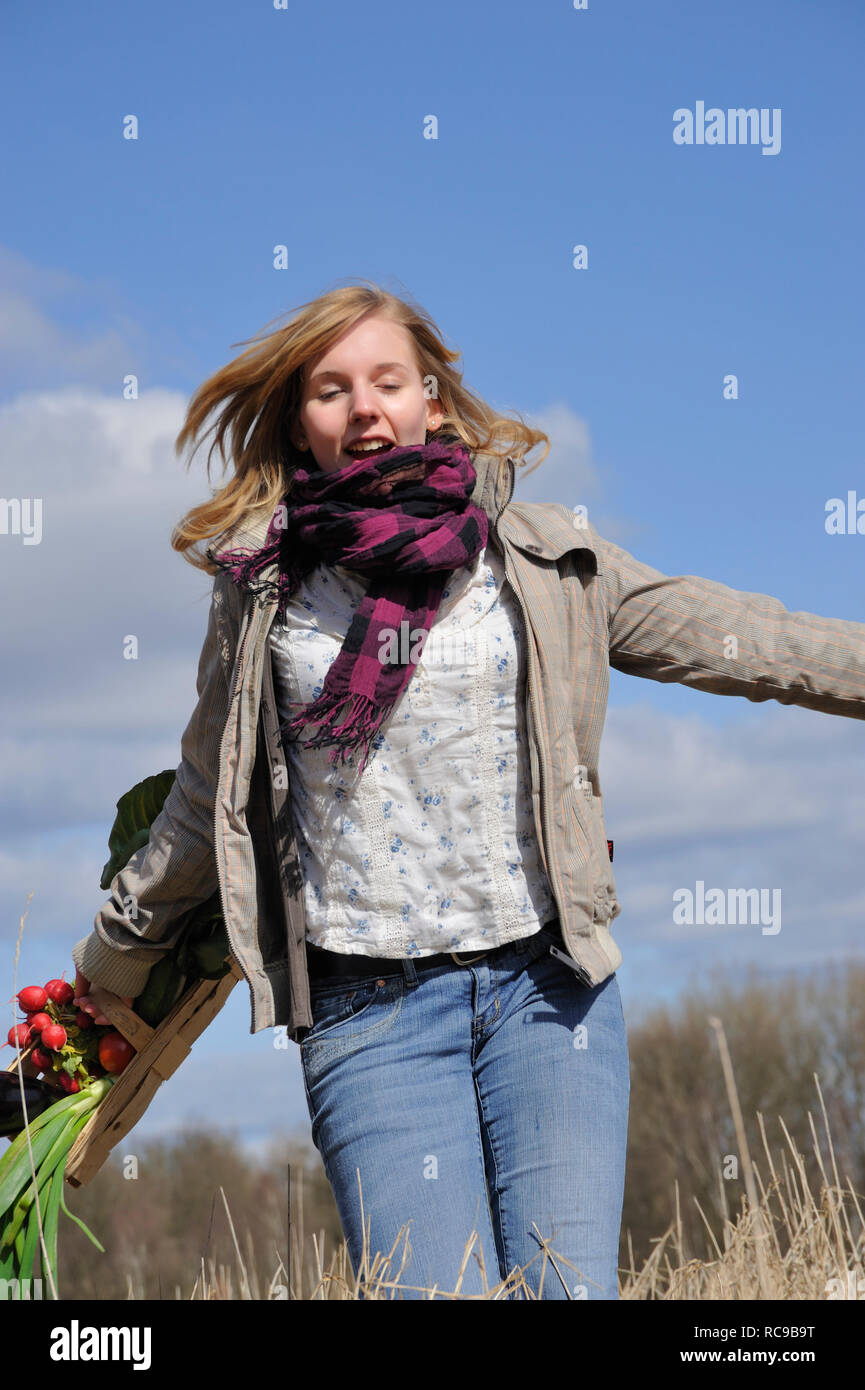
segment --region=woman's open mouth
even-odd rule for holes
[[[367,444],[351,446],[345,450],[349,457],[355,459],[369,457],[374,457],[384,453],[394,447],[392,441],[369,441]]]

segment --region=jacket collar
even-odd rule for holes
[[[474,460],[478,481],[472,499],[482,505],[499,537],[518,549],[547,560],[555,561],[572,549],[586,549],[594,556],[596,571],[600,572],[598,536],[588,521],[581,527],[575,526],[573,513],[562,503],[554,503],[543,506],[512,501],[515,482],[515,460],[509,456],[505,459],[506,468],[499,468],[498,459],[493,455],[477,454]],[[496,526],[496,519],[505,507],[504,513]]]
[[[554,562],[571,549],[588,549],[597,559],[598,541],[594,529],[588,521],[584,527],[575,527],[572,514],[563,503],[549,504],[543,508],[511,500],[514,492],[516,468],[514,459],[508,455],[503,462],[495,454],[473,452],[473,465],[477,476],[471,499],[486,512],[492,536],[506,540],[518,549]],[[259,509],[247,516],[242,525],[229,534],[219,537],[214,549],[256,549],[263,546],[273,509]]]

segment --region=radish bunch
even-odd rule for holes
[[[46,1090],[56,1096],[58,1085],[70,1092],[36,1115],[37,1101],[27,1105],[28,1122],[0,1159],[0,1289],[3,1279],[31,1277],[38,1240],[35,1199],[38,1195],[48,1249],[48,1269],[56,1264],[56,1237],[59,1209],[66,1211],[63,1195],[66,1162],[70,1148],[97,1106],[136,1053],[131,1044],[110,1026],[96,1025],[89,1015],[73,1008],[74,988],[62,978],[21,990],[17,998],[25,1018],[10,1029],[5,1043],[30,1060],[46,1080],[19,1080],[21,1086],[34,1086],[41,1103]],[[137,1017],[156,1029],[192,985],[201,979],[220,980],[230,967],[231,952],[218,889],[190,915],[180,941],[153,966],[143,989],[132,1004]],[[162,809],[177,775],[170,769],[140,781],[117,801],[117,814],[109,835],[109,858],[102,870],[100,888],[109,889],[115,876],[148,840],[150,828]],[[0,1132],[8,1134],[18,1119],[17,1101],[14,1116]],[[36,1166],[36,1184],[34,1189],[28,1134]],[[85,1226],[86,1234],[103,1250]]]
[[[62,978],[49,980],[45,986],[27,986],[18,993],[17,1000],[26,1018],[9,1029],[6,1044],[25,1053],[42,1074],[71,1094],[106,1074],[118,1075],[136,1053],[131,1044],[113,1027],[95,1025],[91,1016],[71,1005],[74,995],[73,987]]]

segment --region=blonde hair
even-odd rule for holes
[[[439,428],[428,436],[456,435],[472,450],[524,463],[524,453],[543,441],[546,445],[536,467],[549,452],[549,436],[525,424],[519,416],[501,416],[462,383],[462,373],[454,365],[461,353],[446,347],[432,319],[422,308],[368,281],[338,287],[299,307],[286,325],[247,341],[255,344],[204,381],[193,395],[174,447],[178,454],[197,437],[212,409],[220,407],[207,460],[208,482],[212,455],[218,446],[226,470],[225,440],[227,435],[235,470],[233,476],[206,501],[192,508],[172,530],[171,545],[196,567],[214,575],[218,568],[196,545],[240,527],[251,513],[261,511],[271,515],[284,495],[296,466],[309,464],[309,456],[295,449],[290,437],[302,399],[304,368],[365,315],[377,312],[404,326],[413,337],[418,369],[424,380],[433,376],[444,416]]]

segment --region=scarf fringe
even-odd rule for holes
[[[280,732],[289,735],[308,725],[324,725],[320,732],[303,744],[303,748],[335,747],[329,760],[332,765],[338,760],[344,766],[346,762],[346,755],[356,749],[362,750],[364,755],[358,770],[361,775],[371,753],[371,744],[380,731],[381,725],[391,712],[395,702],[380,706],[362,693],[347,694],[323,692],[314,703],[306,704],[300,700],[291,703],[303,705],[303,712],[280,725]],[[346,715],[341,724],[335,722],[340,713]]]
[[[278,599],[277,615],[280,619],[284,617],[284,613],[292,582],[285,574],[278,572],[274,578],[266,580],[257,577],[261,571],[278,559],[278,547],[271,546],[257,551],[225,551],[217,553],[208,550],[208,558],[230,577],[235,584],[249,592],[258,603],[264,604],[273,599]]]

